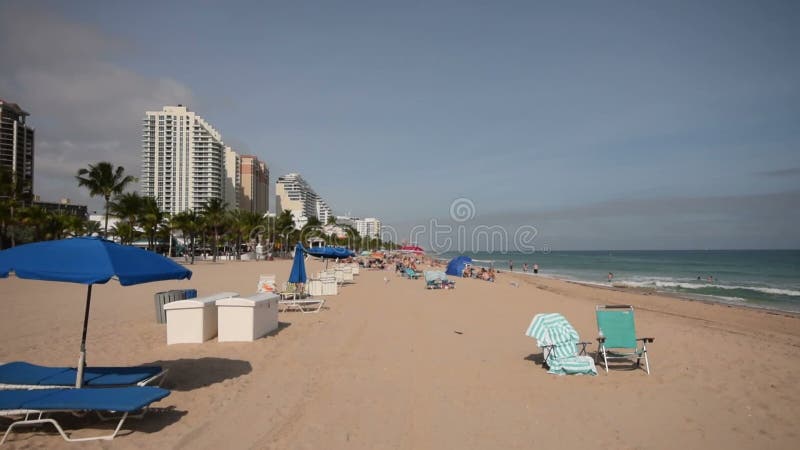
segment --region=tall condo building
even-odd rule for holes
[[[231,147],[225,147],[225,201],[230,209],[238,209],[240,200],[242,194],[241,181],[241,158],[239,154],[234,151]]]
[[[20,182],[24,193],[32,197],[34,177],[34,130],[26,125],[26,118],[29,114],[20,108],[17,104],[8,102],[0,99],[0,170],[10,171],[14,180]]]
[[[225,187],[224,146],[220,133],[202,118],[182,105],[177,106],[165,106],[162,111],[148,111],[143,121],[143,135],[141,189],[142,195],[155,197],[161,209],[172,214],[190,210],[200,210],[209,199],[225,199]]]
[[[280,214],[284,210],[290,210],[294,217],[295,223],[298,227],[302,227],[307,221],[309,217],[317,217],[324,225],[332,214],[331,208],[322,199],[298,173],[290,173],[278,178],[276,184],[276,213]]]
[[[358,232],[362,237],[368,237],[373,239],[380,237],[381,223],[379,219],[375,218],[366,218],[362,219],[354,219],[354,226]]]
[[[240,174],[241,195],[239,202],[240,209],[260,214],[267,214],[269,206],[269,171],[267,165],[255,156],[251,155],[241,155],[241,176]]]

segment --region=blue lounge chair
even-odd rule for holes
[[[169,395],[170,391],[155,387],[131,387],[96,389],[48,389],[26,390],[0,390],[0,416],[12,418],[13,421],[3,435],[0,445],[4,443],[11,431],[17,427],[46,424],[52,424],[63,438],[68,442],[99,440],[112,440],[118,433],[129,413],[139,411]],[[44,416],[53,413],[81,413],[86,411],[123,413],[112,434],[90,437],[72,438],[65,432],[56,419]]]
[[[77,376],[76,368],[60,367],[47,367],[18,361],[0,365],[0,389],[41,389],[74,387]],[[157,380],[161,382],[167,371],[157,366],[138,366],[136,367],[87,367],[84,371],[84,387],[100,387],[143,386],[151,384]]]

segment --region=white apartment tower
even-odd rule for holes
[[[278,178],[276,182],[276,213],[279,214],[284,210],[290,210],[294,217],[296,225],[306,223],[308,218],[313,216],[318,218],[324,225],[332,214],[331,208],[327,204],[310,186],[298,173],[290,173]]]
[[[181,105],[176,106],[166,106],[160,111],[148,111],[143,121],[141,192],[143,196],[155,197],[163,211],[174,214],[188,210],[200,210],[208,200],[216,198],[225,200],[225,186],[224,147],[220,133],[198,115]]]
[[[379,219],[375,218],[366,218],[362,219],[354,219],[354,227],[362,237],[368,237],[372,239],[380,237],[381,227],[381,223]]]

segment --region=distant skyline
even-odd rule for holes
[[[622,2],[409,2],[170,2],[32,1],[24,4],[0,2],[0,97],[30,111],[29,124],[36,129],[36,194],[50,202],[65,196],[100,209],[74,181],[75,171],[93,161],[108,160],[138,176],[141,163],[141,121],[146,111],[180,103],[201,115],[222,133],[225,143],[268,162],[272,180],[288,172],[300,172],[339,215],[376,216],[402,234],[421,224],[449,221],[452,202],[467,198],[474,209],[465,226],[536,227],[536,243],[558,250],[579,249],[800,248],[800,24],[800,3],[790,1]]]

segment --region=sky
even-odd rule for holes
[[[800,3],[791,1],[617,2],[457,1],[181,2],[33,1],[21,3],[0,0],[0,98],[22,105],[36,130],[35,191],[44,201],[67,197],[98,210],[102,206],[74,183],[74,172],[90,163],[107,159],[137,176],[140,170],[141,122],[145,111],[182,102],[221,131],[225,143],[268,162],[272,180],[288,172],[300,172],[337,213],[380,218],[398,241],[412,240],[427,248],[438,225],[471,233],[477,227],[502,227],[508,235],[533,227],[538,248],[575,249],[800,248],[800,87]]]

